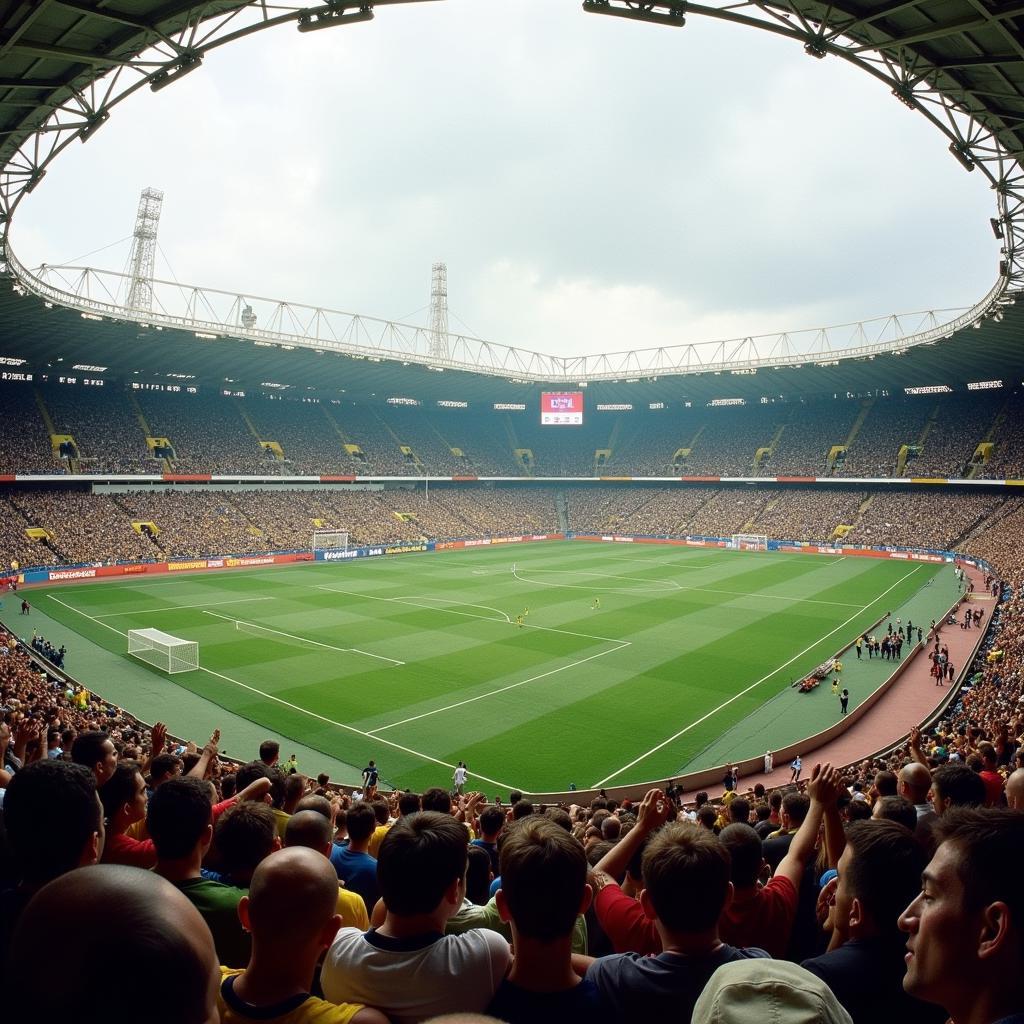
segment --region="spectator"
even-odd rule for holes
[[[376,818],[372,806],[360,800],[347,811],[346,823],[348,834],[348,843],[344,845],[336,842],[331,850],[330,858],[338,876],[348,890],[362,897],[368,914],[372,912],[378,898],[378,862],[366,852],[376,824]]]
[[[148,869],[156,864],[156,849],[151,839],[138,840],[127,833],[130,827],[146,818],[147,804],[147,793],[145,781],[137,763],[133,761],[121,761],[116,764],[112,777],[101,787],[99,794],[103,806],[106,824],[106,835],[102,859],[103,863],[128,865]]]
[[[238,916],[239,902],[244,894],[243,890],[201,877],[201,866],[213,838],[212,813],[208,784],[196,778],[169,779],[155,791],[149,803],[147,824],[156,852],[155,871],[181,891],[197,909],[210,929],[220,963],[228,967],[243,967],[248,961],[251,947],[248,934],[242,929]]]
[[[459,935],[443,935],[446,922],[463,903],[467,842],[464,825],[437,812],[422,812],[396,821],[382,844],[378,864],[381,893],[386,909],[385,924],[364,934],[354,929],[342,929],[327,953],[321,977],[325,997],[336,1004],[346,1001],[375,1006],[399,1024],[421,1021],[433,1015],[458,1011],[481,1011],[490,1003],[508,968],[511,953],[504,938],[486,929],[475,929]]]
[[[93,772],[97,787],[101,787],[113,776],[118,758],[115,746],[106,732],[90,730],[78,734],[74,741],[71,751],[72,762],[83,765]]]
[[[27,907],[13,940],[4,1010],[12,1021],[57,1020],[73,1015],[79,1021],[123,1023],[144,1017],[148,1024],[216,1024],[217,959],[210,933],[192,904],[168,882],[152,873],[120,865],[102,865],[70,871],[45,886]],[[54,965],[54,938],[59,935],[62,948],[74,954],[60,957],[59,970]],[[116,965],[116,982],[103,983]],[[97,941],[97,929],[103,927],[103,941]]]
[[[899,919],[900,928],[908,934],[905,990],[917,998],[938,1004],[959,1024],[1018,1024],[1024,1004],[1024,975],[1019,968],[1024,958],[1024,895],[1019,864],[1020,851],[1024,848],[1024,815],[1007,809],[957,809],[950,811],[936,826],[939,847],[924,872],[922,889]]]
[[[897,923],[902,908],[918,889],[925,858],[912,832],[891,821],[865,821],[849,826],[845,848],[839,862],[835,901],[834,926],[828,951],[824,955],[804,961],[803,966],[823,979],[857,1024],[876,1024],[880,1019],[896,1019],[907,1024],[943,1024],[943,1015],[934,1007],[911,998],[903,991],[904,947]]]
[[[218,820],[214,832],[214,838],[221,865],[221,880],[226,884],[242,889],[248,889],[252,875],[259,863],[281,846],[272,810],[264,804],[246,800],[237,804],[226,811]]]
[[[310,850],[297,848],[280,851],[264,859],[254,872],[249,893],[243,897],[238,911],[242,924],[252,936],[252,954],[245,970],[233,970],[222,965],[218,1002],[221,1024],[239,1024],[271,1020],[314,1020],[319,1024],[387,1024],[387,1018],[376,1009],[350,1004],[333,1006],[310,994],[317,962],[334,938],[341,923],[336,910],[337,878],[326,859]]]
[[[608,1002],[592,982],[582,979],[573,971],[571,959],[573,933],[577,916],[586,912],[592,895],[586,882],[587,864],[582,846],[559,826],[534,815],[515,825],[504,839],[500,857],[502,888],[497,895],[497,905],[503,920],[510,921],[516,954],[510,972],[501,983],[487,1011],[509,1024],[555,1024],[570,1020],[585,1020],[594,1024],[614,1019]]]

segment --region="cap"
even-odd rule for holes
[[[776,1024],[852,1024],[852,1019],[823,981],[805,969],[787,961],[764,958],[757,958],[731,962],[717,969],[704,989],[694,1008],[691,1024],[763,1024],[766,1020]]]

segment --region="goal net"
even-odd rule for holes
[[[128,653],[133,656],[171,674],[197,670],[199,666],[199,651],[197,642],[185,640],[155,629],[129,630],[128,637]]]
[[[731,539],[730,548],[737,550],[768,550],[768,539],[766,535],[744,534],[734,534]]]
[[[347,551],[349,546],[349,533],[345,531],[315,529],[312,535],[312,550],[336,550]]]

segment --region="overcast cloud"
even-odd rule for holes
[[[680,30],[587,15],[576,0],[450,0],[378,10],[375,22],[302,35],[286,26],[209,54],[202,69],[157,94],[141,94],[123,104],[89,144],[69,148],[19,211],[12,235],[15,251],[29,266],[67,261],[130,234],[140,189],[149,185],[165,191],[157,275],[194,283],[390,318],[426,323],[432,261],[448,263],[451,326],[496,341],[564,356],[825,325],[890,313],[971,304],[994,281],[999,251],[987,224],[995,206],[981,174],[968,175],[948,153],[944,139],[876,82],[837,59],[812,60],[795,43],[695,16]],[[127,243],[84,261],[120,271]]]

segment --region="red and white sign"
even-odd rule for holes
[[[582,425],[583,420],[584,396],[582,392],[562,392],[552,393],[546,392],[541,394],[541,425]]]

